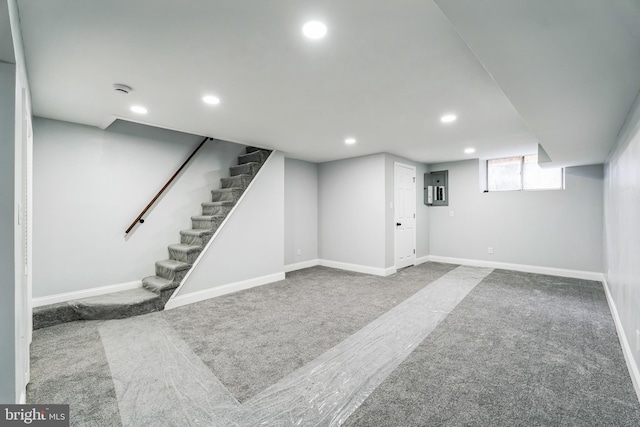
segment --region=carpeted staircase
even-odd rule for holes
[[[192,216],[192,229],[180,231],[180,243],[168,246],[169,259],[158,261],[155,265],[155,275],[143,279],[141,288],[81,299],[34,308],[33,313],[33,326],[37,329],[76,320],[119,319],[162,310],[169,299],[213,235],[237,202],[271,152],[253,147],[247,147],[245,154],[238,156],[238,165],[230,168],[230,177],[221,178],[221,189],[212,190],[212,201],[202,203],[202,215]]]

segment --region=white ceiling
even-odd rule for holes
[[[615,143],[616,137],[640,89],[640,0],[484,0],[435,0],[483,64],[499,84],[556,165],[569,165],[601,163]]]
[[[633,0],[571,0],[572,6],[586,11],[569,16],[559,2],[443,0],[439,2],[448,18],[432,0],[233,1],[193,0],[187,3],[168,0],[112,0],[108,2],[18,0],[35,115],[100,127],[118,118],[285,151],[290,157],[319,162],[385,151],[425,163],[479,157],[485,158],[536,152],[538,137],[556,164],[602,163],[639,86],[625,65],[638,75],[635,53],[640,53]],[[326,21],[329,31],[325,39],[313,42],[301,36],[301,26],[310,19]],[[200,97],[209,93],[218,95],[223,103],[214,107],[203,104]],[[112,90],[113,83],[126,83],[135,89],[129,96]],[[144,104],[150,112],[141,118],[128,110],[131,104]],[[439,123],[440,115],[454,111],[459,121],[449,125]],[[594,120],[594,106],[604,99],[607,103],[595,112],[606,112],[601,120]],[[614,41],[624,42],[619,52],[601,48]],[[358,139],[356,146],[346,146],[342,141],[350,135]],[[573,107],[570,121],[556,113]],[[462,152],[467,146],[478,149],[472,156]],[[567,49],[567,42],[579,43],[580,49]],[[594,25],[594,12],[606,15]],[[531,26],[539,29],[528,38],[526,33]],[[552,76],[560,76],[549,85],[543,85]],[[628,23],[632,28],[626,32],[619,29]],[[596,70],[582,68],[598,63]]]

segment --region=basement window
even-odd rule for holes
[[[559,168],[543,169],[538,164],[538,156],[536,155],[519,156],[489,160],[487,162],[487,190],[491,192],[496,191],[550,190],[564,189],[564,168]]]

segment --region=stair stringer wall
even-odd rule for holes
[[[167,303],[164,309],[169,309],[244,289],[284,279],[284,155],[280,152],[273,152],[222,225],[214,235],[181,283]]]
[[[33,214],[33,289],[34,305],[40,306],[130,289],[141,286],[140,279],[154,274],[155,261],[167,258],[167,245],[179,242],[179,230],[191,228],[191,216],[201,213],[201,203],[211,199],[211,190],[220,188],[220,179],[229,176],[229,167],[237,164],[239,155],[245,151],[245,145],[218,140],[206,142],[147,214],[144,224],[138,224],[125,238],[124,231],[167,180],[200,142],[202,137],[120,121],[103,131],[94,127],[35,117],[34,124],[33,206],[37,206]]]

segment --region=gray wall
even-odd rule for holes
[[[319,257],[325,260],[383,269],[386,263],[386,244],[385,225],[386,221],[385,154],[367,156],[319,164]]]
[[[15,183],[15,117],[16,65],[0,62],[0,254],[0,269],[3,273],[1,280],[2,299],[0,298],[0,361],[0,403],[15,403],[16,347],[15,330],[16,326],[15,307],[15,245]]]
[[[318,164],[285,158],[285,179],[284,242],[285,246],[284,257],[285,266],[318,259]]]
[[[397,162],[411,165],[416,167],[416,259],[429,255],[429,208],[424,203],[423,193],[424,183],[424,175],[428,170],[427,165],[418,163],[393,155],[385,154],[385,191],[386,199],[385,210],[386,208],[385,221],[386,247],[385,267],[393,267],[395,264],[395,225],[393,208],[391,210],[390,205],[394,200],[394,163]]]
[[[284,155],[276,151],[263,166],[256,178],[216,236],[198,263],[192,270],[175,297],[185,297],[192,293],[211,290],[227,285],[284,272]]]
[[[621,134],[617,147],[606,164],[605,187],[605,272],[608,286],[620,319],[623,330],[633,356],[637,376],[640,369],[640,345],[637,335],[640,328],[640,99],[638,99],[632,112],[628,117],[626,125]]]
[[[497,192],[483,193],[479,190],[479,160],[465,161],[431,165],[431,170],[449,170],[449,207],[430,207],[430,255],[583,271],[602,272],[603,188],[603,165],[566,168],[566,189],[554,191]],[[494,255],[488,254],[488,247],[493,247]]]
[[[168,258],[167,245],[179,242],[179,230],[191,228],[190,216],[201,214],[200,203],[211,199],[210,190],[220,186],[219,178],[229,176],[229,165],[237,163],[237,155],[245,149],[242,145],[213,141],[208,141],[145,218],[145,223],[135,228],[125,240],[124,231],[194,149],[201,137],[119,121],[107,130],[46,119],[35,119],[34,124],[34,253],[33,292],[35,298],[103,286],[131,282],[154,274],[155,261]]]

